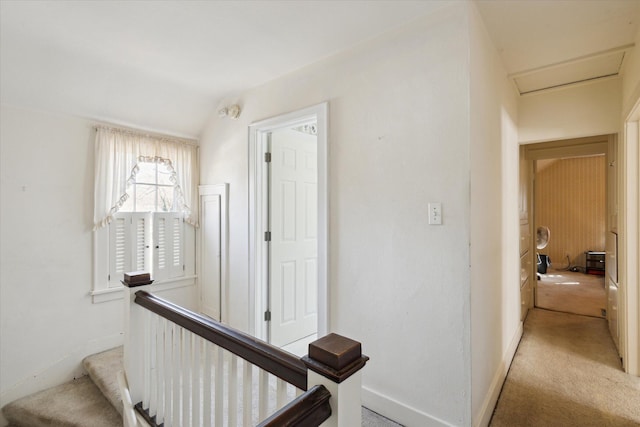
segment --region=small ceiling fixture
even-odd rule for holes
[[[233,105],[226,107],[223,108],[218,111],[218,114],[220,118],[229,117],[233,119],[237,119],[240,115],[241,111],[240,105],[234,104]]]

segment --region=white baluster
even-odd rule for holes
[[[191,379],[192,391],[192,426],[201,426],[201,413],[203,396],[201,392],[201,385],[202,379],[201,375],[202,371],[202,362],[201,358],[202,340],[199,336],[193,335],[193,343],[192,341],[193,353],[192,380]]]
[[[243,361],[244,366],[243,383],[243,426],[248,427],[252,425],[253,390],[253,365],[247,361]]]
[[[268,411],[268,402],[269,396],[268,392],[269,384],[269,375],[267,371],[259,369],[260,374],[259,377],[259,390],[258,394],[259,404],[259,419],[263,420],[267,417]]]
[[[156,337],[156,355],[157,359],[156,380],[157,385],[156,392],[157,395],[156,400],[158,408],[156,422],[158,424],[164,423],[166,403],[164,398],[165,392],[165,354],[166,324],[166,320],[162,318],[159,318],[156,327],[157,336]]]
[[[212,366],[213,362],[212,359],[213,345],[205,341],[205,352],[203,384],[203,396],[204,394],[203,403],[203,427],[212,426],[212,407],[213,403],[212,388]]]
[[[180,373],[181,363],[181,354],[182,328],[174,324],[173,327],[173,335],[172,350],[173,354],[172,369],[172,387],[173,385],[172,400],[173,407],[172,410],[172,426],[181,426],[181,377]]]
[[[182,426],[187,426],[192,425],[190,421],[190,416],[192,412],[191,401],[191,368],[192,370],[191,361],[192,357],[191,346],[191,341],[192,335],[188,330],[183,330],[182,335],[182,388],[181,386],[182,394]]]
[[[164,421],[165,427],[171,427],[173,418],[172,391],[172,365],[173,361],[172,352],[173,330],[173,324],[169,321],[165,322],[164,347],[164,406],[165,410],[164,417]]]
[[[149,356],[150,361],[149,370],[149,415],[152,417],[157,415],[157,365],[158,361],[157,350],[157,333],[158,316],[152,313],[150,317],[149,346]]]
[[[229,354],[230,358],[228,374],[228,426],[237,426],[237,411],[238,391],[237,387],[238,379],[238,358],[233,354]]]
[[[277,394],[276,409],[279,409],[283,407],[287,402],[287,387],[288,383],[283,380],[278,378],[277,381]]]
[[[215,426],[223,426],[224,406],[224,389],[224,349],[221,347],[217,347],[215,359],[216,360],[214,373],[215,377]]]
[[[144,325],[143,348],[143,363],[142,367],[143,371],[143,390],[142,403],[144,409],[148,409],[150,401],[150,386],[151,352],[151,322],[152,313],[146,309],[144,312]]]
[[[129,387],[126,380],[124,372],[120,371],[118,374],[117,378],[123,406],[123,427],[137,427],[137,419],[136,415],[129,391]]]

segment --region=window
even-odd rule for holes
[[[126,211],[131,212],[164,212],[177,211],[178,207],[176,201],[176,188],[175,179],[167,163],[164,159],[151,159],[153,160],[139,162],[136,166],[136,171],[134,181],[131,185],[131,195],[120,208],[120,212]]]
[[[125,201],[109,226],[109,280],[112,286],[114,279],[122,281],[123,273],[131,271],[143,271],[150,272],[153,280],[160,281],[184,276],[186,269],[183,256],[184,232],[183,216],[177,209],[177,191],[173,172],[167,159],[156,158],[140,161],[134,169],[133,178],[130,183],[130,195]]]
[[[124,273],[132,271],[145,271],[151,273],[154,284],[175,283],[192,284],[195,279],[195,225],[197,225],[196,209],[189,208],[197,198],[197,146],[140,135],[130,132],[101,127],[97,129],[96,141],[95,230],[96,235],[94,297],[120,288]]]

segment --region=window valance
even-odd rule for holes
[[[96,126],[95,157],[94,228],[104,227],[112,221],[113,216],[130,196],[128,192],[135,178],[138,162],[163,162],[172,172],[172,182],[175,178],[178,202],[186,222],[198,226],[197,194],[199,177],[198,156],[198,147],[196,143],[184,140],[149,135],[127,130],[103,126]]]

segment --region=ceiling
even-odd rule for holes
[[[521,94],[533,93],[538,91],[596,79],[616,76],[623,71],[625,57],[634,40],[639,28],[640,14],[640,0],[527,0],[523,1],[482,0],[475,2],[507,70]]]
[[[286,0],[226,1],[23,1],[1,0],[0,5],[0,101],[4,104],[81,116],[186,136],[198,136],[223,97],[251,88],[337,53],[429,13],[454,0],[376,1],[292,1]],[[509,73],[515,74],[631,44],[638,29],[640,0],[576,1],[546,0],[481,0],[476,3]]]

